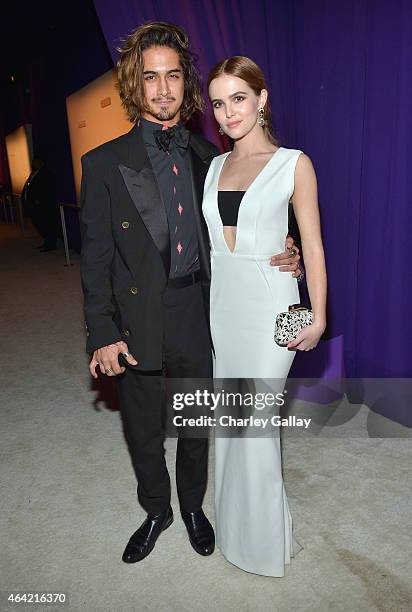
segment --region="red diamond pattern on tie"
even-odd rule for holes
[[[179,174],[178,169],[176,165],[177,164],[174,164],[172,170],[175,174],[177,176]]]
[[[182,215],[183,209],[182,205],[179,203],[178,209],[179,215]]]
[[[177,250],[179,254],[180,255],[183,249],[182,244],[181,246],[180,240],[179,242],[176,248],[177,248]]]

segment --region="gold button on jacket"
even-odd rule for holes
[[[124,328],[123,333],[125,336],[129,336],[130,335],[130,331],[127,329],[125,329]]]
[[[129,227],[129,222],[127,221],[123,221],[122,224],[121,223],[123,229],[128,229]]]
[[[130,290],[132,294],[136,295],[138,292],[138,291],[137,287],[132,287]]]

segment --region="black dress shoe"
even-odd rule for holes
[[[203,556],[207,556],[213,553],[215,546],[215,535],[211,524],[205,515],[202,509],[195,512],[189,512],[181,511],[182,517],[188,532],[190,542],[195,551]]]
[[[147,515],[147,517],[140,527],[131,537],[123,553],[122,560],[127,563],[134,563],[140,561],[151,553],[160,534],[172,524],[173,520],[173,512],[170,506],[165,512],[154,515]]]

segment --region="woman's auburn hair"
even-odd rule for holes
[[[257,64],[251,59],[245,56],[233,56],[217,63],[210,72],[208,78],[207,83],[208,91],[210,85],[213,80],[225,74],[235,76],[245,81],[258,97],[263,89],[268,90],[263,72]],[[269,140],[274,144],[278,146],[279,144],[278,140],[274,135],[271,120],[271,112],[269,102],[267,99],[264,109],[264,117],[265,121],[264,130]]]
[[[180,114],[183,121],[188,120],[195,111],[203,111],[204,105],[201,89],[200,74],[195,64],[197,57],[189,49],[189,38],[185,31],[177,25],[164,22],[148,22],[136,28],[125,38],[121,40],[122,45],[116,49],[120,54],[116,63],[117,75],[117,86],[122,104],[131,122],[135,122],[148,108],[145,98],[143,71],[143,51],[154,46],[171,48],[177,52],[183,72],[184,86],[184,96]]]

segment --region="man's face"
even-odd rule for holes
[[[184,85],[183,72],[180,62],[178,53],[173,49],[168,47],[152,47],[143,51],[143,71],[144,87],[146,106],[147,110],[142,115],[146,120],[155,121],[172,125],[178,122],[180,118],[180,109],[183,102],[184,94]]]

